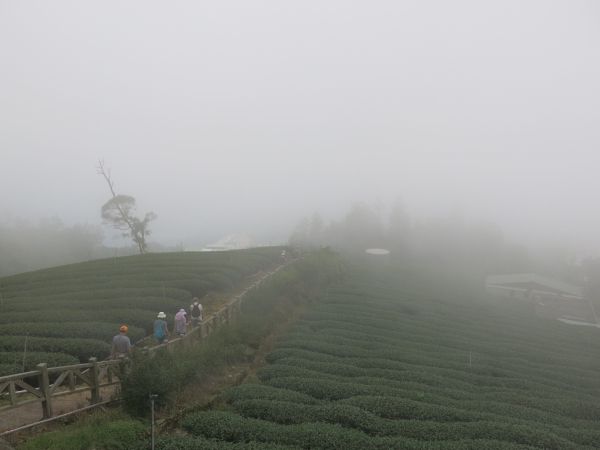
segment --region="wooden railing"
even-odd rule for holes
[[[101,402],[100,389],[111,385],[120,384],[130,362],[129,358],[122,356],[116,361],[99,361],[95,358],[90,358],[88,363],[52,368],[48,368],[46,363],[40,363],[34,371],[0,377],[0,413],[32,403],[41,403],[44,420],[8,431],[0,432],[0,436],[66,415],[54,416],[52,399],[81,392],[91,391],[91,406],[83,407],[67,413],[71,414],[107,402]],[[209,318],[182,337],[154,347],[144,347],[143,351],[152,357],[161,347],[173,351],[180,346],[193,344],[208,336],[240,314],[242,302],[260,286],[287,268],[290,264],[285,264],[263,277],[237,296]],[[37,380],[37,387],[31,384],[33,380]]]
[[[31,403],[41,403],[44,419],[53,418],[53,399],[64,396],[87,391],[91,391],[91,403],[96,404],[101,401],[100,392],[101,388],[120,383],[122,377],[126,370],[127,360],[122,356],[118,361],[104,361],[98,362],[96,358],[90,358],[88,363],[52,368],[48,368],[46,363],[40,363],[34,371],[0,377],[0,399],[5,401],[8,397],[8,405],[0,405],[0,413]],[[50,378],[55,379],[51,384]]]

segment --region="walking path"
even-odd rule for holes
[[[42,420],[43,418],[41,403],[35,403],[33,404],[27,404],[17,408],[1,413],[0,414],[0,432],[10,430],[32,423]],[[55,415],[59,415],[80,409],[91,404],[91,392],[80,392],[74,394],[56,398],[52,401]],[[113,395],[117,392],[118,386],[114,385],[105,388],[101,388],[101,401],[110,400]]]

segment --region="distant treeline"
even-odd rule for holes
[[[0,225],[0,277],[44,268],[102,258],[139,254],[137,247],[108,247],[103,245],[104,235],[102,228],[96,225],[78,224],[68,227],[57,217],[40,220],[38,224],[32,224],[23,220],[16,220]],[[176,250],[156,244],[149,243],[149,250],[156,252]]]
[[[491,274],[524,273],[538,273],[592,289],[600,299],[600,261],[588,259],[577,265],[570,262],[568,249],[549,246],[541,252],[531,253],[526,246],[506,242],[502,231],[497,225],[487,222],[467,222],[458,209],[452,209],[446,214],[424,220],[412,220],[398,200],[387,217],[383,217],[378,209],[362,203],[355,203],[343,219],[325,224],[319,213],[315,212],[311,217],[301,220],[290,239],[290,243],[305,248],[328,246],[349,256],[364,257],[366,248],[383,248],[391,250],[391,259],[433,266],[451,268],[480,283],[484,276]]]

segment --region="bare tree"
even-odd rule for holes
[[[141,254],[146,254],[146,247],[145,236],[150,235],[151,231],[147,228],[150,221],[156,219],[157,215],[151,212],[146,214],[142,220],[132,215],[136,208],[136,202],[135,198],[125,195],[117,195],[114,190],[114,182],[111,178],[110,169],[105,169],[104,164],[104,160],[99,159],[98,166],[95,166],[98,174],[102,175],[108,184],[113,198],[101,207],[101,216],[104,220],[103,225],[112,225],[114,229],[123,231],[122,236],[130,238],[138,245]]]

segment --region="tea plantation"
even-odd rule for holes
[[[317,304],[280,338],[277,348],[268,355],[266,364],[257,374],[262,383],[246,384],[229,389],[224,396],[230,410],[197,412],[185,416],[180,424],[189,436],[169,436],[158,440],[158,450],[197,448],[207,441],[215,448],[394,449],[548,449],[559,450],[600,448],[600,330],[592,327],[573,326],[534,317],[526,306],[513,308],[489,303],[450,281],[410,267],[400,269],[356,270],[347,282],[330,287]]]
[[[123,324],[129,327],[129,337],[133,343],[151,333],[155,317],[159,311],[164,311],[171,328],[174,314],[181,308],[188,308],[193,296],[201,297],[213,290],[225,290],[244,277],[254,274],[276,262],[282,248],[270,247],[230,252],[151,254],[91,261],[0,278],[0,375],[21,372],[26,334],[28,353],[25,370],[32,370],[39,362],[47,362],[50,367],[87,361],[91,357],[106,358],[109,354],[112,338]]]

